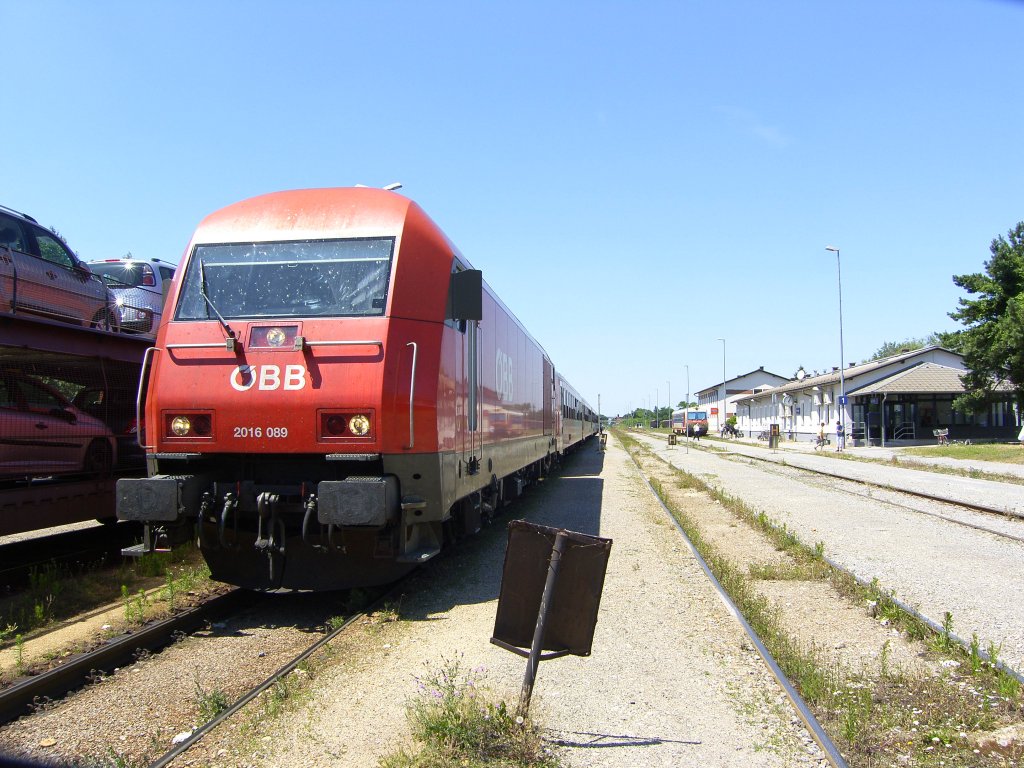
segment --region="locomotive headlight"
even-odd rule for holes
[[[278,327],[274,327],[267,332],[266,339],[268,345],[272,347],[279,347],[283,345],[287,339],[287,336],[284,330]]]
[[[370,431],[370,420],[364,415],[356,415],[351,418],[348,424],[350,432],[356,436],[364,436]]]
[[[177,416],[172,419],[171,424],[171,430],[173,434],[179,437],[183,437],[188,435],[191,429],[191,422],[186,416]]]

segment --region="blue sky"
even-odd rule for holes
[[[728,378],[762,366],[781,375],[839,364],[837,261],[826,245],[841,247],[846,363],[865,359],[883,344],[957,327],[947,316],[962,295],[950,276],[983,270],[990,242],[1024,218],[1023,4],[990,0],[867,0],[856,2],[329,2],[0,2],[7,111],[0,126],[2,202],[57,228],[84,259],[150,255],[177,262],[198,220],[225,204],[273,190],[395,182],[435,219],[591,403],[611,415],[685,396],[688,365],[690,393],[722,381],[724,337]]]

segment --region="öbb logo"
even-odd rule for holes
[[[285,366],[283,378],[281,368],[275,365],[255,366],[241,365],[234,368],[229,377],[230,384],[237,391],[243,392],[251,389],[255,384],[258,390],[275,390],[281,388],[285,390],[302,390],[305,385],[305,367],[301,365],[289,365]]]
[[[513,360],[509,355],[498,349],[496,355],[495,371],[496,381],[495,387],[497,396],[500,401],[508,402],[512,400],[514,392],[514,385]]]

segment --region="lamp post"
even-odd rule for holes
[[[723,345],[723,374],[722,397],[722,407],[719,418],[719,431],[721,433],[725,425],[726,409],[726,398],[727,394],[726,389],[726,340],[723,338],[719,338]]]
[[[689,440],[688,423],[688,416],[690,397],[690,387],[689,368],[688,364],[685,364],[686,374],[687,392],[686,401],[684,404],[684,435],[686,442],[686,452],[688,453]]]
[[[826,246],[826,251],[835,252],[837,260],[838,292],[839,298],[839,328],[840,350],[840,386],[839,419],[845,438],[845,410],[846,404],[845,381],[845,367],[843,341],[842,310],[842,297],[841,274],[840,251],[838,247],[830,246]],[[837,448],[841,447],[837,444]]]

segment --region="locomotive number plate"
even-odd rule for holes
[[[288,438],[288,431],[287,427],[281,427],[269,426],[265,427],[253,426],[235,426],[233,432],[233,437],[237,439],[258,438]]]

